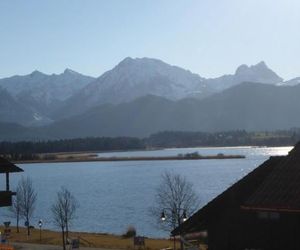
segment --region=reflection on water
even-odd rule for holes
[[[223,148],[194,148],[172,149],[149,151],[102,153],[98,155],[103,157],[114,156],[166,156],[198,151],[201,155],[212,155],[220,153],[227,154],[240,154],[245,155],[247,159],[205,160],[158,161],[118,162],[94,162],[27,164],[18,164],[26,171],[22,174],[31,176],[38,194],[38,201],[33,224],[37,225],[38,219],[43,219],[46,228],[52,228],[50,208],[61,185],[71,190],[80,203],[80,207],[78,211],[78,216],[72,227],[72,230],[117,233],[123,233],[128,225],[134,225],[137,229],[138,234],[152,236],[167,236],[168,233],[157,230],[154,225],[155,219],[149,216],[148,209],[153,203],[155,190],[160,181],[161,173],[169,169],[185,176],[193,183],[201,201],[201,207],[232,184],[252,170],[272,155],[286,155],[291,147],[262,148],[240,147],[225,147]],[[1,208],[0,213],[2,221],[7,219],[7,209]],[[16,185],[22,173],[14,176],[12,186]]]
[[[230,154],[241,154],[249,156],[252,155],[265,155],[269,156],[274,155],[284,155],[293,148],[291,147],[208,147],[206,148],[202,147],[200,148],[174,148],[159,150],[137,151],[118,152],[98,153],[98,157],[131,157],[138,156],[142,157],[143,156],[147,157],[162,156],[175,156],[179,154],[191,153],[192,152],[197,152],[202,155],[215,155],[219,153]]]

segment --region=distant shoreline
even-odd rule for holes
[[[103,162],[126,161],[157,161],[180,160],[211,160],[216,159],[220,160],[225,159],[242,159],[246,158],[245,155],[226,155],[222,154],[205,156],[201,155],[195,156],[186,156],[182,155],[174,156],[157,156],[150,157],[146,156],[140,157],[96,157],[96,154],[82,154],[78,157],[74,156],[68,156],[55,159],[28,160],[26,161],[13,161],[17,164],[36,163],[53,163],[76,162]]]

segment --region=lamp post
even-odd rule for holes
[[[173,230],[175,230],[176,226],[176,221],[178,222],[178,226],[180,226],[182,222],[184,222],[188,219],[186,214],[186,210],[184,209],[178,208],[180,209],[176,209],[177,213],[177,215],[174,209],[168,209],[164,208],[161,214],[160,220],[164,222],[167,218],[166,213],[165,215],[165,210],[170,210],[172,214],[172,223],[174,227]],[[173,249],[176,250],[176,239],[174,234],[173,239]],[[181,241],[181,250],[183,249],[183,246]],[[180,235],[181,237],[181,232]],[[181,213],[182,211],[182,215]]]
[[[40,219],[38,223],[40,232],[40,242],[41,244],[41,239],[42,239],[41,235],[41,231],[43,223],[41,219]]]

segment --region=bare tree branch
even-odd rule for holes
[[[16,219],[17,233],[19,233],[19,223],[21,215],[22,201],[21,193],[19,185],[18,185],[15,196],[13,196],[12,205],[9,209],[9,210],[13,217],[14,218]]]
[[[34,189],[32,181],[28,176],[27,178],[21,177],[23,178],[19,181],[17,189],[17,193],[20,197],[20,213],[21,215],[27,223],[27,234],[30,235],[30,221],[32,216],[34,212],[36,201],[37,195]]]
[[[151,215],[155,217],[157,224],[159,228],[167,231],[171,231],[182,223],[184,211],[188,217],[195,212],[199,205],[199,201],[198,197],[195,192],[191,183],[187,181],[187,179],[178,174],[175,174],[171,172],[166,172],[162,174],[161,183],[158,187],[156,191],[155,201],[155,205],[150,208]],[[161,214],[164,211],[165,217],[165,221],[162,222],[160,218]]]
[[[68,232],[70,223],[74,220],[75,216],[76,209],[78,208],[78,203],[75,198],[71,193],[70,191],[63,187],[62,187],[60,191],[57,193],[57,197],[55,202],[52,206],[51,209],[53,217],[54,224],[60,228],[61,228],[62,233],[63,247],[64,250],[66,249],[66,238],[68,238]]]

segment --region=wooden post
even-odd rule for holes
[[[6,191],[9,191],[9,174],[10,173],[6,172]]]

